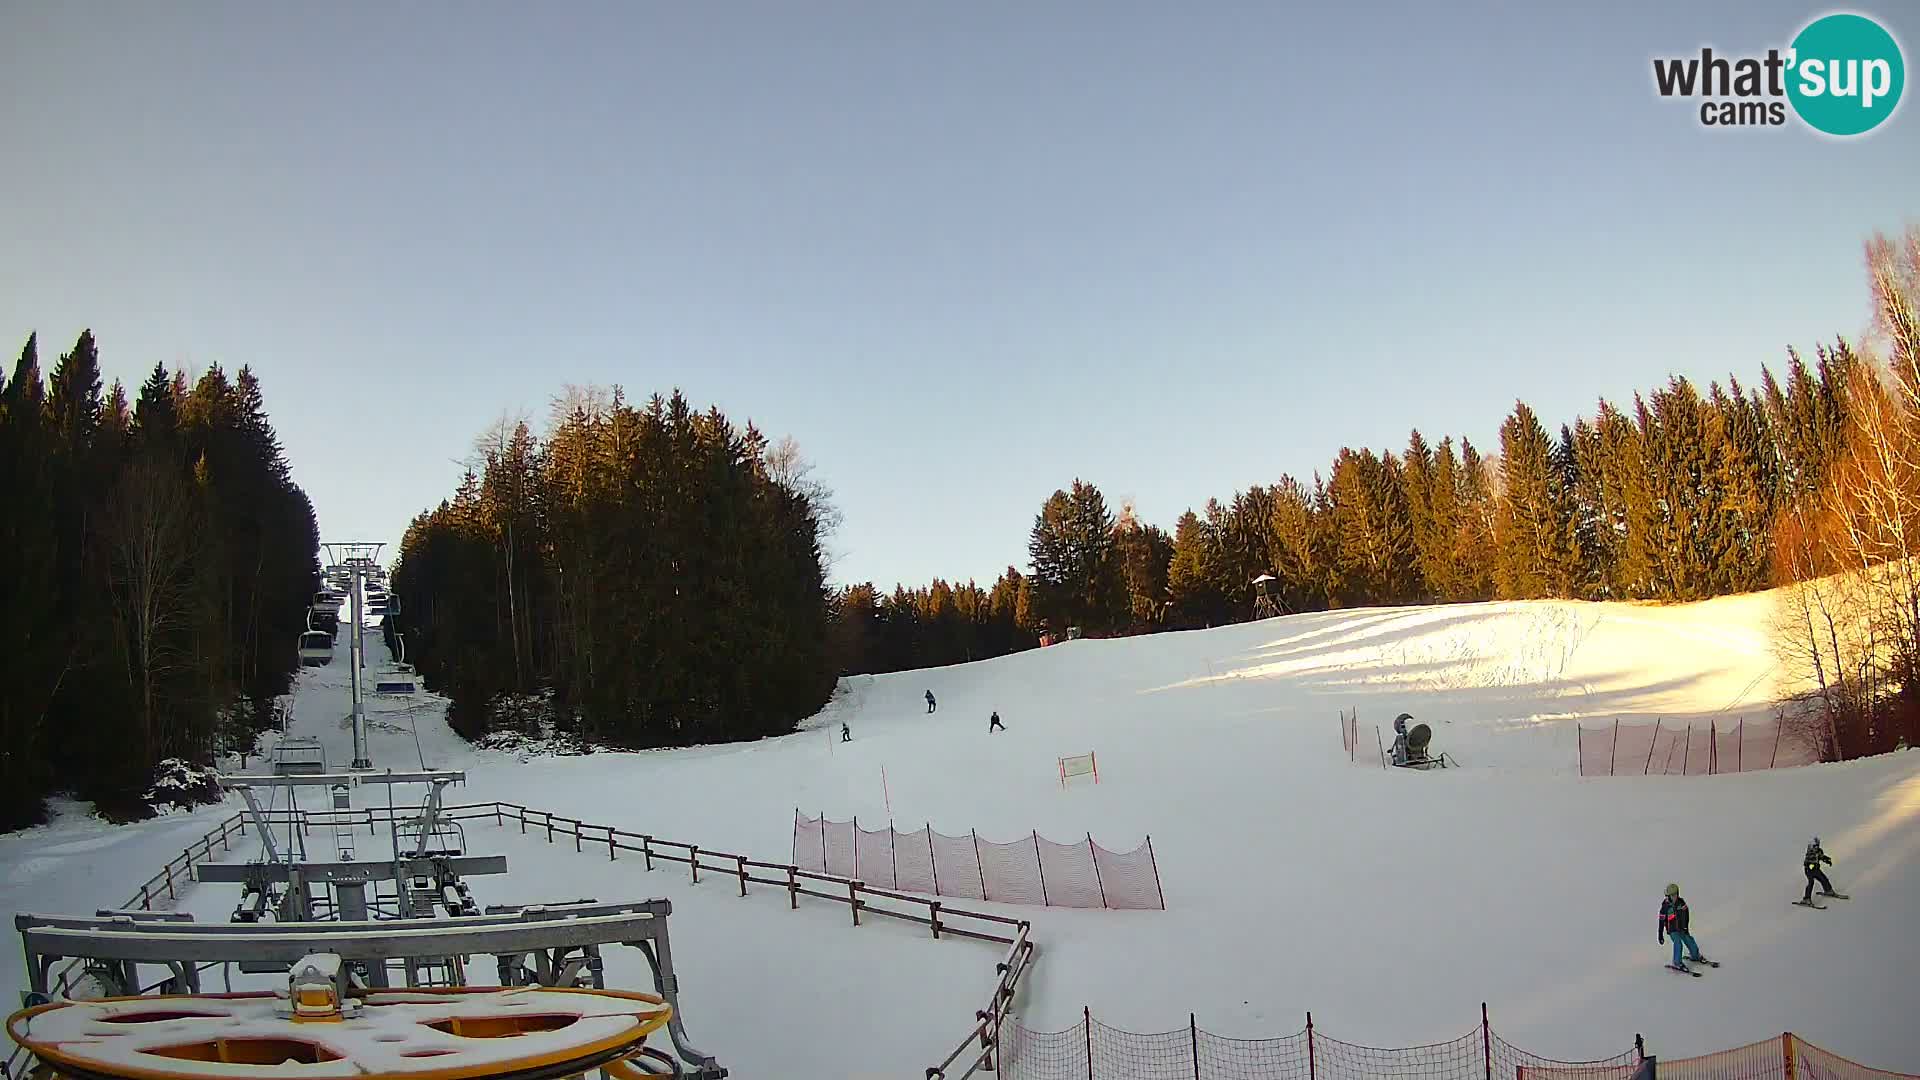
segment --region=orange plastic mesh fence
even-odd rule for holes
[[[1818,758],[1813,748],[1773,719],[1749,719],[1730,721],[1657,722],[1649,724],[1609,723],[1578,728],[1578,763],[1580,775],[1699,775],[1766,770],[1814,763]]]
[[[890,889],[896,888],[893,870],[893,833],[891,828],[875,832],[857,827],[855,872],[852,876],[876,887]]]
[[[1312,1029],[1283,1037],[1251,1039],[1222,1037],[1194,1026],[1161,1033],[1134,1033],[1089,1019],[1062,1032],[1034,1032],[1011,1022],[1002,1029],[1000,1069],[1006,1080],[1425,1080],[1528,1080],[1529,1076],[1559,1080],[1628,1080],[1639,1061],[1633,1050],[1593,1063],[1556,1061],[1517,1048],[1480,1027],[1446,1042],[1414,1047],[1377,1048],[1330,1038]]]
[[[1916,1075],[1873,1068],[1852,1061],[1789,1034],[1728,1050],[1682,1059],[1660,1058],[1657,1069],[1660,1080],[1836,1080],[1920,1080]]]
[[[1745,1046],[1684,1059],[1660,1058],[1656,1074],[1663,1080],[1786,1080],[1788,1073],[1784,1046],[1779,1036]]]
[[[1839,1056],[1792,1036],[1797,1076],[1802,1080],[1917,1080],[1913,1075],[1868,1067]]]
[[[796,817],[792,858],[796,868],[864,881],[870,885],[926,894],[1015,904],[1118,909],[1163,909],[1164,902],[1150,843],[1128,852],[1111,852],[1088,839],[1064,844],[1035,834],[1003,844],[974,836],[946,836],[927,827],[905,833],[889,828],[873,831],[802,814]]]
[[[1310,1080],[1315,1062],[1309,1058],[1306,1046],[1308,1034],[1304,1031],[1292,1036],[1254,1039],[1230,1038],[1199,1030],[1195,1039],[1198,1058],[1197,1075],[1204,1080]]]

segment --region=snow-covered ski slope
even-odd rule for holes
[[[1919,978],[1920,754],[1733,776],[1581,778],[1575,774],[1574,722],[1766,719],[1780,685],[1768,638],[1772,599],[1764,594],[1678,607],[1540,602],[1319,613],[1198,632],[1078,642],[979,663],[846,681],[838,698],[798,735],[720,748],[527,760],[468,748],[449,732],[433,699],[411,714],[376,700],[371,744],[376,766],[468,768],[462,802],[501,799],[759,858],[786,859],[796,810],[880,823],[1011,840],[1029,833],[1126,850],[1151,833],[1168,911],[1024,909],[1041,949],[1020,1012],[1034,1029],[1066,1028],[1087,1005],[1102,1022],[1142,1032],[1184,1027],[1191,1010],[1205,1029],[1235,1037],[1296,1032],[1309,1008],[1326,1035],[1386,1047],[1429,1042],[1470,1029],[1484,1000],[1502,1036],[1533,1051],[1567,1059],[1613,1054],[1644,1032],[1650,1050],[1670,1058],[1732,1047],[1787,1030],[1868,1065],[1920,1073],[1920,1029],[1909,1017]],[[778,889],[740,897],[725,879],[688,885],[683,867],[653,871],[470,823],[472,848],[507,853],[512,875],[472,882],[482,902],[668,895],[691,1035],[741,1075],[916,1075],[959,1040],[990,984],[994,947],[928,938],[884,919],[852,928],[842,906],[816,903],[791,912]],[[205,827],[174,818],[117,831],[69,824],[0,839],[9,882],[0,898],[15,909],[85,910],[116,901]],[[1465,767],[1427,773],[1385,772],[1365,754],[1399,711],[1412,712]],[[1726,965],[1698,980],[1666,972],[1654,917],[1667,881],[1683,885],[1703,950]],[[321,736],[344,761],[345,668],[306,672],[294,733]],[[1836,861],[1830,876],[1852,899],[1818,912],[1798,907],[1800,850],[1817,833]],[[1060,789],[1057,756],[1097,751],[1101,781]],[[1347,762],[1336,716],[1359,709],[1363,764]],[[233,897],[208,887],[187,902],[203,918],[224,918]],[[62,854],[95,838],[113,845],[111,866]],[[995,708],[1009,730],[987,733]]]

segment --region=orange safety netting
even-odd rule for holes
[[[1811,764],[1818,760],[1814,749],[1776,720],[1740,720],[1730,722],[1695,721],[1684,724],[1661,720],[1651,724],[1611,724],[1578,728],[1578,762],[1580,775],[1702,775],[1763,770]]]
[[[856,821],[838,822],[796,813],[792,859],[796,868],[862,881],[871,886],[918,893],[1024,905],[1122,909],[1164,909],[1164,902],[1150,839],[1131,852],[1114,852],[1100,847],[1092,839],[1062,844],[1034,834],[1006,844],[980,839],[975,833],[951,837],[926,827],[905,833],[890,827],[875,831],[859,827]]]
[[[1060,1032],[1035,1032],[1011,1021],[1001,1028],[999,1071],[1004,1080],[1322,1080],[1606,1080],[1630,1080],[1641,1063],[1634,1049],[1600,1061],[1570,1062],[1545,1058],[1512,1046],[1483,1026],[1448,1041],[1416,1047],[1378,1048],[1327,1037],[1310,1027],[1295,1034],[1271,1038],[1229,1038],[1200,1029],[1190,1017],[1190,1027],[1154,1033],[1137,1033],[1106,1025],[1086,1015],[1080,1023]]]

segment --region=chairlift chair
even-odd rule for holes
[[[301,634],[299,641],[299,656],[302,666],[322,666],[330,663],[333,655],[333,635],[325,631],[311,629]]]

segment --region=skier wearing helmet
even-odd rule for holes
[[[1408,762],[1408,745],[1407,722],[1413,718],[1410,714],[1402,713],[1395,720],[1393,725],[1396,733],[1396,737],[1391,750],[1391,761],[1396,766],[1406,766]]]
[[[1668,966],[1677,971],[1692,973],[1683,963],[1682,946],[1686,946],[1688,959],[1703,963],[1710,963],[1701,953],[1697,943],[1689,932],[1690,912],[1677,884],[1670,883],[1666,888],[1659,915],[1659,939],[1664,942],[1666,938],[1672,938],[1672,962]]]

